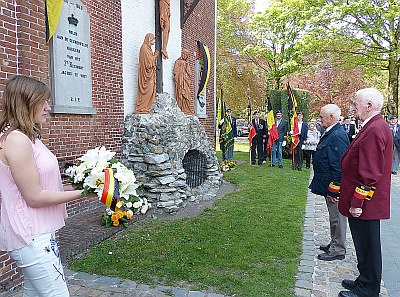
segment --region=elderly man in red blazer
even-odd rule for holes
[[[368,88],[357,91],[353,105],[357,116],[363,122],[363,126],[344,154],[341,160],[342,173],[339,204],[339,210],[343,215],[347,216],[357,256],[359,275],[355,281],[349,280],[342,280],[342,286],[351,291],[340,291],[339,297],[379,297],[382,269],[382,264],[380,230],[380,219],[390,219],[390,194],[392,154],[393,150],[393,138],[388,125],[380,113],[383,103],[383,96],[377,89]]]

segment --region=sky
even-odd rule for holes
[[[257,12],[261,11],[260,12],[265,10],[268,5],[269,1],[270,0],[255,0],[255,11]]]

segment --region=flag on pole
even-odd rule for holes
[[[45,10],[46,32],[46,42],[49,42],[56,30],[59,20],[62,8],[63,2],[65,1],[61,0],[46,0],[45,3]]]
[[[226,113],[226,109],[225,104],[226,103],[222,102],[221,115],[221,120],[219,124],[220,130],[219,143],[220,141],[220,148],[223,156],[226,156],[228,149],[234,145],[234,136],[231,124]]]
[[[296,111],[297,103],[295,96],[290,86],[289,81],[286,86],[287,87],[288,95],[288,109],[290,121],[290,128],[292,132],[291,139],[291,145],[290,150],[292,154],[294,149],[299,143],[299,137],[298,120]]]
[[[270,99],[269,97],[268,99],[267,112],[267,121],[269,137],[268,138],[267,148],[268,154],[271,154],[271,151],[273,143],[279,138],[277,128],[275,121],[275,118],[274,113]]]

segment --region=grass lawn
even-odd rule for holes
[[[115,240],[108,240],[95,247],[84,257],[69,264],[71,269],[115,277],[121,277],[148,284],[161,284],[172,286],[188,287],[192,289],[245,297],[276,296],[294,296],[294,286],[301,246],[309,171],[293,171],[288,160],[284,160],[284,169],[273,167],[248,166],[248,153],[235,152],[234,159],[241,160],[235,170],[224,173],[224,179],[237,185],[237,190],[216,201],[213,206],[206,209],[203,214],[193,218],[178,219],[173,221],[154,219],[150,221],[142,221],[125,230]]]

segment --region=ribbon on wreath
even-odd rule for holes
[[[122,206],[122,202],[120,201],[119,192],[119,185],[117,180],[114,174],[118,171],[114,168],[104,168],[103,170],[105,173],[105,177],[104,186],[101,198],[100,201],[113,211],[115,211],[116,208],[120,208]]]

